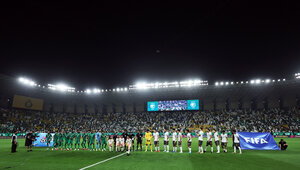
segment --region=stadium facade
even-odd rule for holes
[[[300,79],[295,79],[265,84],[259,84],[255,85],[247,84],[239,84],[224,86],[219,86],[211,85],[194,87],[180,88],[172,88],[152,89],[142,90],[130,89],[125,92],[115,92],[111,91],[98,94],[90,95],[83,93],[63,93],[55,91],[52,91],[46,88],[36,88],[24,86],[16,83],[16,78],[4,75],[0,75],[0,106],[4,108],[11,108],[15,95],[25,96],[44,100],[43,101],[42,111],[53,112],[82,113],[91,113],[140,112],[147,111],[147,101],[168,100],[195,99],[199,99],[200,103],[200,110],[249,109],[260,109],[279,108],[284,109],[296,107],[300,107]]]

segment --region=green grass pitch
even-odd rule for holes
[[[231,169],[229,170],[238,169],[256,169],[254,170],[263,169],[300,169],[300,139],[294,138],[289,138],[285,139],[289,146],[287,151],[256,151],[244,150],[242,155],[236,154],[232,154],[233,148],[231,147],[232,143],[231,139],[229,139],[229,149],[228,153],[221,152],[220,154],[212,153],[198,154],[197,138],[193,138],[192,148],[192,152],[189,156],[185,137],[183,144],[183,149],[184,153],[166,153],[162,152],[158,153],[152,152],[143,152],[145,151],[132,152],[130,156],[124,155],[89,168],[87,169],[108,169],[112,170],[117,169],[127,169],[131,170],[140,169],[147,169],[152,170],[160,169],[164,170],[191,169]],[[13,154],[10,151],[11,144],[9,139],[0,139],[0,169],[40,169],[79,169],[112,157],[121,154],[117,152],[111,153],[107,151],[106,152],[86,151],[48,151],[44,148],[33,148],[33,152],[26,152],[24,144],[24,139],[19,140],[18,152]],[[163,140],[161,137],[160,142],[160,148],[163,152]],[[170,151],[172,151],[172,145],[170,145]],[[280,139],[275,139],[277,143]],[[214,147],[214,151],[216,151],[216,147]]]

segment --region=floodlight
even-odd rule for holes
[[[221,84],[223,87],[224,83],[225,82],[220,82],[220,86]]]
[[[256,84],[260,84],[261,82],[261,80],[260,79],[256,79],[255,82]]]
[[[21,76],[18,80],[21,82],[24,82],[24,78],[22,77]]]
[[[92,92],[90,91],[92,90],[88,89],[87,88],[86,93],[90,94]]]
[[[251,79],[250,84],[254,84],[255,82],[256,81],[252,80]]]
[[[242,82],[241,80],[241,84],[244,84],[243,80]]]
[[[115,90],[118,92],[121,90],[118,88]]]
[[[265,82],[266,83],[270,83],[271,80],[270,79],[266,79]]]
[[[275,80],[272,80],[272,82],[275,82]]]
[[[98,89],[93,89],[93,93],[98,93]]]
[[[283,81],[286,81],[286,79],[283,79]]]
[[[235,84],[233,83],[235,82],[231,82],[231,85]]]
[[[278,83],[279,82],[282,80],[278,79]]]
[[[147,89],[147,84],[144,82],[140,82],[142,83],[137,83],[136,86],[137,89]]]
[[[228,85],[229,83],[230,82],[226,82],[225,85]]]
[[[115,91],[115,89],[112,90]]]
[[[125,88],[124,87],[124,91],[127,91],[129,89]]]
[[[216,82],[215,85],[218,86],[219,84],[219,82]]]

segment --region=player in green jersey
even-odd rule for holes
[[[104,133],[103,132],[100,138],[101,140],[101,147],[102,151],[106,151],[107,141],[106,142],[106,137]]]
[[[63,134],[64,140],[64,149],[67,150],[68,142],[69,142],[69,138],[68,134],[70,133],[66,132]]]
[[[86,151],[86,145],[87,135],[84,131],[81,135],[82,137],[82,141],[81,145],[84,151],[85,149]]]
[[[69,133],[69,139],[68,143],[68,147],[72,152],[74,138],[74,131],[73,131]]]
[[[90,148],[89,149],[94,151],[95,149],[95,135],[94,131],[91,131],[90,136],[89,145],[90,143]]]
[[[58,150],[59,144],[59,134],[57,131],[54,135],[53,146],[56,150]],[[52,149],[53,151],[53,148]]]
[[[78,148],[79,151],[80,145],[81,134],[79,130],[78,132],[74,134],[75,140],[75,152]],[[77,149],[76,147],[77,145]]]
[[[62,151],[63,150],[64,138],[64,131],[61,131],[59,135],[59,147]]]
[[[90,143],[91,131],[89,129],[88,132],[86,133],[87,141],[87,145],[88,143],[87,149],[90,149]]]
[[[47,150],[49,150],[50,144],[52,137],[51,133],[50,132],[49,130],[46,136]]]

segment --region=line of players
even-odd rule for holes
[[[88,133],[83,132],[83,133],[78,132],[76,133],[72,132],[68,133],[60,132],[62,133],[55,133],[53,141],[54,145],[54,149],[59,150],[59,149],[72,150],[73,146],[73,142],[75,138],[75,150],[79,150],[80,144],[83,150],[97,151],[98,150],[105,151],[107,146],[106,137],[99,129],[98,132],[92,131],[88,131]],[[110,153],[115,150],[116,151],[123,152],[127,147],[127,152],[129,156],[131,150],[135,151],[134,150],[134,144],[135,138],[137,141],[137,151],[139,147],[142,151],[142,141],[143,135],[138,131],[137,135],[124,133],[120,135],[109,136],[108,143]],[[220,138],[218,133],[214,129],[212,133],[208,128],[206,133],[207,139],[205,150],[204,151],[202,146],[203,142],[203,137],[204,133],[201,128],[197,134],[198,138],[198,144],[199,148],[198,153],[202,154],[206,152],[209,145],[211,148],[211,153],[213,153],[213,145],[212,141],[214,137],[215,144],[217,147],[217,153],[220,153]],[[180,151],[179,153],[183,153],[182,148],[182,141],[183,135],[181,131],[173,129],[172,132],[173,152],[176,153],[177,151],[177,143]],[[233,130],[233,141],[234,153],[236,153],[237,147],[242,155],[242,151],[240,145],[239,137],[235,130]],[[147,152],[149,145],[152,153],[152,134],[149,129],[145,134],[146,141],[146,145],[145,152]],[[226,154],[227,151],[228,137],[224,130],[221,135],[221,146]],[[154,130],[153,133],[155,149],[155,152],[160,152],[159,143],[159,132]],[[169,152],[169,132],[166,130],[164,130],[164,152]],[[188,129],[186,130],[187,136],[187,144],[189,151],[188,153],[191,153],[192,136]],[[47,146],[49,150],[50,143],[52,136],[50,132],[46,136]],[[95,147],[95,140],[96,142],[96,150]],[[89,145],[86,147],[86,143]]]
[[[60,132],[56,132],[53,137],[53,146],[52,150],[72,150],[73,148],[73,143],[75,147],[74,151],[79,150],[81,145],[83,150],[97,151],[98,149],[103,151],[107,150],[106,149],[107,144],[106,137],[101,131],[102,130],[94,131],[90,131],[90,129],[87,133],[78,131],[78,132],[72,131],[74,132],[66,132],[62,131]],[[50,131],[49,130],[46,136],[47,150],[49,150],[50,143],[52,138]],[[95,146],[95,142],[96,144],[96,149]]]
[[[208,128],[206,132],[207,138],[206,146],[204,150],[202,145],[203,143],[203,139],[204,133],[202,129],[201,128],[197,134],[198,138],[198,144],[199,148],[198,153],[202,154],[206,152],[209,145],[211,148],[211,153],[213,153],[213,137],[214,139],[215,144],[217,147],[217,153],[220,153],[220,138],[218,133],[214,130],[211,132]],[[173,129],[172,132],[173,152],[176,153],[177,151],[177,145],[179,148],[179,153],[183,153],[182,148],[182,141],[183,135],[181,131],[179,130]],[[232,153],[236,153],[236,149],[239,149],[239,153],[242,154],[242,151],[240,146],[240,142],[239,135],[235,132],[237,131],[233,130],[233,144],[234,152]],[[221,146],[224,152],[227,153],[227,149],[228,137],[224,130],[221,135]],[[170,138],[168,130],[164,130],[164,152],[169,152],[169,138]],[[159,143],[159,133],[155,131],[154,132],[153,134],[154,138],[155,152],[160,152]],[[146,141],[146,147],[145,152],[147,152],[148,145],[149,145],[152,153],[151,137],[152,139],[151,132],[147,131],[145,135]],[[191,153],[192,137],[191,133],[187,130],[186,129],[187,145],[189,150],[189,154]],[[211,133],[213,132],[214,134]]]

